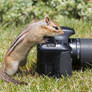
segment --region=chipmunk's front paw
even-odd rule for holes
[[[44,39],[39,43],[42,44],[49,42],[48,41],[48,39]]]

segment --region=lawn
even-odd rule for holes
[[[44,76],[39,75],[36,71],[36,47],[34,47],[31,51],[28,57],[28,60],[27,65],[20,69],[22,69],[22,74],[18,73],[12,77],[15,77],[13,78],[23,81],[28,82],[28,85],[14,85],[13,83],[9,83],[9,84],[0,79],[0,92],[92,92],[92,69],[87,69],[83,72],[82,70],[78,71],[73,71],[73,75],[70,77],[64,78],[50,78],[46,76],[42,77]],[[3,56],[4,58],[5,53],[11,44],[15,39],[18,35],[27,25],[23,25],[16,27],[12,25],[6,28],[1,24],[0,27],[0,66],[1,68],[1,63],[3,60]],[[92,38],[92,22],[83,21],[81,20],[69,19],[61,17],[59,17],[55,19],[60,25],[74,28],[76,33],[73,37],[79,38]]]

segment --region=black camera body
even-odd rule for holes
[[[72,74],[72,70],[73,66],[81,66],[89,64],[91,65],[92,63],[92,39],[88,39],[74,38],[68,38],[72,35],[76,33],[75,32],[74,29],[66,27],[61,27],[64,32],[64,35],[61,35],[53,37],[46,37],[44,38],[48,38],[48,42],[47,42],[43,44],[38,44],[37,49],[37,69],[38,73],[46,75],[51,76],[59,77],[63,75],[63,76],[70,75]]]

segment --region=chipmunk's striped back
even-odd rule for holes
[[[30,29],[30,25],[28,28],[23,31],[22,32],[16,39],[12,44],[8,50],[7,49],[6,55],[10,55],[10,54],[14,49],[14,47],[15,49],[17,45],[22,41],[26,34],[26,32],[27,34]]]

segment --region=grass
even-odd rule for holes
[[[22,81],[28,82],[28,84],[27,86],[23,85],[14,85],[13,83],[9,83],[9,84],[0,79],[0,92],[92,92],[92,69],[86,69],[84,72],[80,70],[81,71],[73,71],[73,75],[70,77],[64,78],[49,78],[48,76],[44,76],[44,77],[40,75],[36,72],[36,47],[34,47],[29,54],[28,59],[27,65],[21,69],[23,70],[22,75],[19,73],[18,73],[14,76],[13,77]],[[1,68],[1,63],[3,60],[3,56],[4,58],[5,53],[11,44],[22,30],[26,27],[26,25],[22,25],[17,27],[11,26],[7,28],[5,28],[2,26],[0,26],[1,27],[0,30],[0,66]],[[59,16],[56,20],[57,20],[57,22],[63,26],[66,26],[71,27],[75,29],[76,33],[73,37],[75,37],[80,38],[78,37],[85,38],[92,38],[92,22],[88,22],[80,20],[80,21],[78,20],[63,18]],[[29,73],[24,73],[27,71],[29,71]]]

